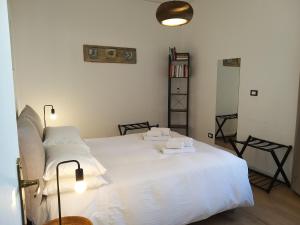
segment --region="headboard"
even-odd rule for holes
[[[40,191],[37,193],[36,186],[28,187],[24,189],[25,195],[25,199],[26,217],[33,222],[38,225],[42,215],[40,206],[42,201],[42,193],[44,185],[43,178],[44,171],[45,167],[45,151],[43,146],[42,139],[43,129],[41,121],[38,115],[30,106],[26,106],[22,111],[20,115],[17,120],[18,134],[20,157],[20,162],[22,175],[24,180],[39,180]]]

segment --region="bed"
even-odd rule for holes
[[[253,198],[248,179],[248,169],[245,161],[229,153],[206,144],[195,141],[196,153],[191,153],[175,155],[165,155],[160,153],[159,148],[161,142],[143,141],[142,134],[132,134],[130,135],[106,138],[90,139],[85,140],[91,149],[92,154],[107,168],[106,177],[110,183],[98,189],[88,191],[80,195],[76,194],[66,194],[62,196],[62,207],[63,215],[79,215],[87,217],[96,225],[110,224],[115,225],[182,225],[202,220],[221,212],[239,207],[253,206]],[[57,218],[57,196],[47,197],[47,209],[50,219]]]
[[[163,142],[157,141],[144,141],[142,133],[105,138],[89,139],[83,140],[89,149],[89,153],[106,168],[106,172],[103,176],[109,183],[94,189],[90,189],[81,194],[70,192],[61,194],[62,216],[83,216],[88,218],[96,225],[182,225],[205,219],[220,212],[241,207],[248,207],[254,205],[252,192],[248,177],[248,168],[246,162],[230,153],[198,141],[193,141],[196,152],[183,154],[169,155],[160,153],[160,147]],[[56,194],[43,197],[45,170],[44,165],[48,162],[42,142],[43,132],[40,120],[32,108],[26,106],[18,120],[18,126],[20,154],[26,179],[40,179],[40,186],[41,190],[38,194],[34,193],[35,189],[25,189],[26,195],[26,205],[27,217],[37,225],[43,224],[47,220],[58,218]],[[172,137],[180,134],[172,132]],[[67,159],[72,159],[72,155]]]

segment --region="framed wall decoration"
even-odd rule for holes
[[[241,62],[241,58],[235,58],[231,59],[224,59],[223,62],[223,66],[236,67],[240,67]]]
[[[107,63],[117,63],[132,64],[136,64],[137,62],[137,56],[136,49],[134,48],[115,47],[107,46],[85,45],[84,46],[83,44],[84,60],[86,62]]]

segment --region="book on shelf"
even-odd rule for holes
[[[176,49],[174,46],[173,48],[169,48],[169,54],[171,58],[171,60],[176,60],[176,56],[177,52],[176,54]]]
[[[169,76],[169,77],[174,78],[185,78],[189,76],[189,53],[177,53],[175,47],[171,48],[170,46],[169,51],[170,61]]]
[[[169,77],[174,78],[187,78],[189,76],[189,72],[188,65],[186,64],[170,64]]]
[[[189,54],[187,53],[176,53],[175,60],[182,61],[187,61],[189,58]]]
[[[169,54],[172,61],[187,61],[189,58],[189,54],[187,53],[178,53],[177,54],[176,49],[174,46],[173,48],[169,48]]]

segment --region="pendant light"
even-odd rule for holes
[[[193,16],[193,10],[192,6],[188,3],[184,1],[169,1],[162,3],[158,8],[156,13],[156,17],[160,24],[167,26],[178,26],[186,24],[190,22]]]

